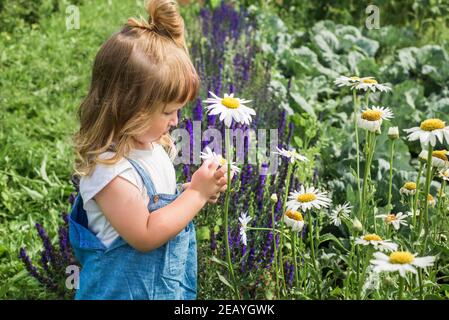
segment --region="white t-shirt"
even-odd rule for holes
[[[80,180],[80,192],[87,215],[88,221],[88,227],[102,242],[107,248],[119,235],[106,218],[93,197],[118,175],[136,186],[141,193],[145,205],[148,204],[149,199],[143,182],[136,170],[127,159],[123,158],[114,165],[109,165],[97,164],[90,176],[83,176]],[[154,148],[150,150],[133,149],[127,157],[137,161],[140,165],[150,177],[153,183],[157,193],[176,194],[176,176],[173,164],[169,156],[160,144],[153,143]],[[101,158],[109,158],[113,156],[113,152],[106,152],[100,155]]]

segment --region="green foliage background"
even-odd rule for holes
[[[354,140],[350,133],[351,95],[334,87],[332,82],[339,74],[369,76],[394,85],[394,95],[374,96],[379,105],[392,106],[396,116],[393,123],[402,129],[414,126],[425,117],[436,116],[448,121],[449,107],[448,4],[444,1],[379,1],[382,28],[368,31],[364,26],[365,5],[358,1],[323,1],[317,2],[293,0],[275,1],[242,1],[260,25],[257,40],[264,58],[271,60],[271,89],[281,97],[280,106],[293,111],[292,121],[296,123],[295,144],[301,148],[315,145],[320,179],[326,182],[337,198],[350,200],[353,195],[346,183],[353,182],[352,174],[342,175],[355,161]],[[76,110],[89,85],[91,65],[99,46],[131,16],[145,15],[141,1],[63,1],[51,0],[27,1],[0,0],[0,299],[44,299],[55,298],[28,275],[18,257],[19,248],[25,246],[32,257],[37,257],[42,246],[34,228],[35,222],[42,222],[56,243],[61,210],[69,210],[67,199],[72,189],[70,182],[74,157],[71,138],[77,127]],[[394,195],[402,182],[413,176],[417,145],[399,141],[396,146],[400,156],[396,161]],[[200,286],[199,298],[220,298],[210,265],[207,269],[213,276],[205,276]],[[382,180],[388,169],[387,144],[380,141],[376,152],[378,173],[372,176]],[[66,7],[71,4],[79,6],[81,22],[79,30],[66,30]],[[195,33],[198,17],[198,5],[183,7],[187,28]],[[210,5],[217,5],[218,1],[205,1]],[[292,87],[287,90],[289,79]]]

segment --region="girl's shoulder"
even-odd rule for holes
[[[116,177],[119,176],[127,180],[137,187],[141,192],[143,189],[143,184],[142,180],[131,164],[126,158],[122,158],[116,163],[111,165],[98,163],[95,166],[92,172],[89,176],[83,176],[80,180],[80,193],[84,203],[85,204],[91,199]],[[114,152],[108,151],[101,154],[99,158],[103,160],[111,158],[114,154]]]

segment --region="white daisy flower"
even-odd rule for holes
[[[370,91],[374,92],[377,90],[381,92],[383,91],[386,92],[391,91],[391,87],[388,86],[384,84],[380,84],[372,77],[363,77],[362,79],[361,77],[357,84],[353,85],[356,90],[362,90],[366,91],[370,90]]]
[[[238,219],[241,225],[240,228],[240,232],[241,240],[246,247],[247,244],[247,234],[246,236],[247,227],[248,223],[253,219],[251,217],[247,216],[247,212],[243,212],[245,213],[241,213],[241,215]]]
[[[327,192],[325,191],[321,192],[313,187],[306,188],[302,185],[298,191],[291,192],[289,197],[290,201],[287,201],[287,208],[290,210],[297,210],[298,208],[303,211],[315,208],[316,209],[326,208],[330,206],[331,202],[331,199],[327,197]]]
[[[379,236],[376,234],[367,234],[363,236],[360,236],[362,237],[356,239],[355,243],[357,244],[364,245],[371,245],[375,248],[384,251],[396,251],[398,247],[398,245],[388,240],[384,240]]]
[[[399,189],[400,194],[411,195],[415,195],[416,193],[416,187],[417,187],[415,182],[407,182]]]
[[[421,122],[420,127],[415,127],[408,129],[404,129],[405,132],[409,133],[408,140],[411,141],[420,140],[422,146],[426,148],[429,143],[434,147],[436,143],[437,139],[443,144],[445,139],[448,144],[449,142],[449,126],[446,126],[445,122],[439,119],[434,118],[432,119],[428,119]]]
[[[406,221],[405,220],[409,215],[408,213],[404,213],[400,212],[395,215],[395,214],[380,215],[376,215],[376,218],[382,218],[386,224],[392,224],[395,230],[399,230],[400,226],[402,225],[406,226],[408,225]]]
[[[302,215],[299,211],[289,210],[283,215],[283,219],[286,225],[292,229],[292,231],[300,232],[303,228],[304,224],[304,220]]]
[[[215,162],[220,166],[224,166],[227,167],[227,160],[220,155],[219,155],[214,152],[208,147],[206,147],[203,153],[202,151],[200,156],[202,160],[211,160]],[[231,162],[231,171],[240,172],[240,169],[236,166],[234,162]]]
[[[417,254],[412,254],[407,251],[394,251],[388,256],[381,252],[374,253],[374,258],[370,262],[375,266],[373,270],[376,272],[392,272],[399,271],[399,274],[403,277],[405,277],[407,271],[411,272],[415,274],[418,272],[415,267],[424,268],[433,266],[435,260],[435,256],[416,257]]]
[[[278,152],[271,152],[274,154],[278,154],[284,157],[289,158],[292,163],[296,161],[296,160],[305,162],[309,160],[304,156],[301,155],[294,149],[287,150],[282,148],[276,147],[277,151]]]
[[[209,92],[213,98],[209,98],[204,101],[206,103],[210,103],[207,107],[209,115],[220,115],[220,121],[224,121],[225,125],[229,128],[233,120],[239,123],[249,125],[252,119],[252,115],[256,115],[256,112],[251,108],[245,106],[244,104],[252,101],[238,98],[234,98],[234,94],[225,94],[223,99],[217,96],[212,92]]]
[[[449,169],[444,169],[446,170],[441,170],[438,174],[438,176],[444,180],[449,182]]]
[[[334,84],[338,86],[339,87],[348,86],[354,88],[354,86],[358,84],[360,82],[360,78],[356,76],[348,77],[344,76],[340,76],[334,80]]]
[[[436,203],[436,201],[434,197],[430,194],[428,194],[427,199],[428,203],[431,207],[435,207]]]
[[[432,166],[438,169],[443,169],[447,167],[449,163],[448,157],[449,153],[447,150],[436,150],[432,152]],[[423,149],[419,155],[419,159],[423,161],[423,162],[427,162],[428,152],[429,151],[424,150]]]
[[[331,223],[337,227],[341,225],[341,218],[349,218],[349,214],[351,211],[352,207],[349,203],[345,203],[342,205],[338,205],[332,210],[330,214],[329,213]]]
[[[360,114],[358,118],[358,126],[369,131],[374,132],[379,131],[383,120],[388,120],[393,117],[393,113],[390,108],[386,107],[378,107],[374,106],[370,108],[372,109],[367,109]]]

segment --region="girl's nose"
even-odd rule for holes
[[[177,112],[175,112],[173,117],[170,120],[169,124],[174,127],[176,127],[178,123],[178,117]]]

